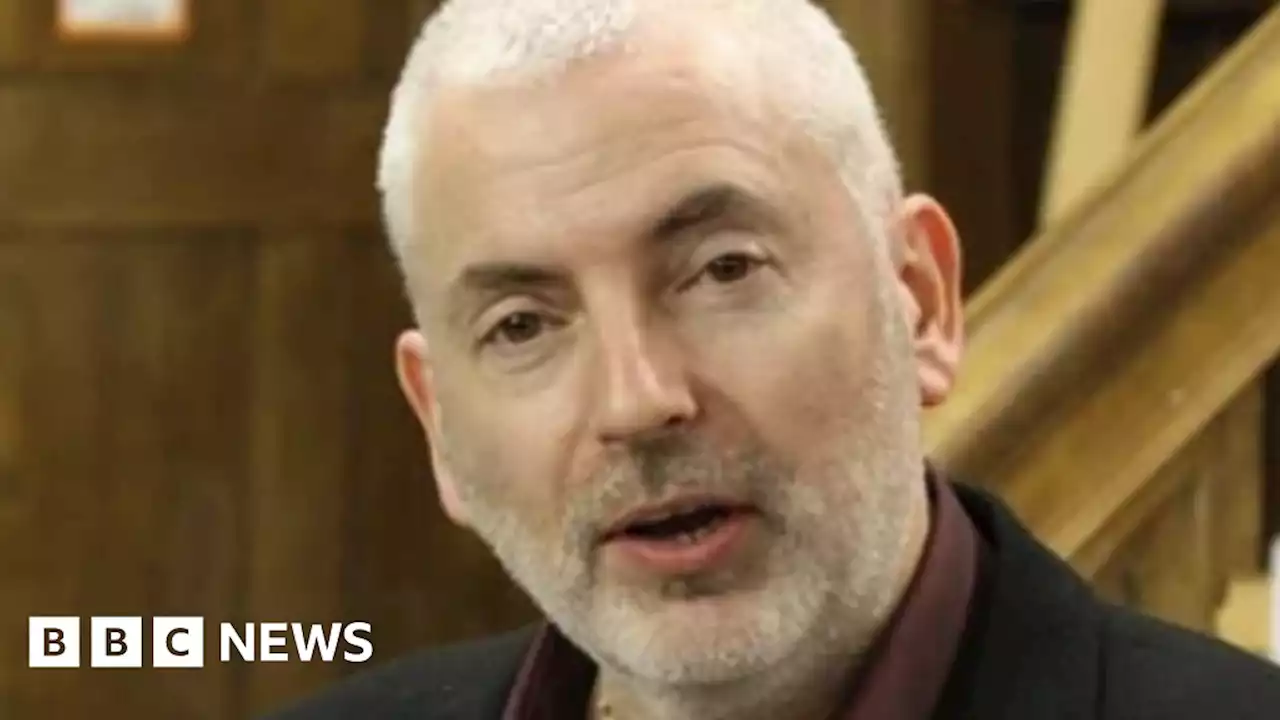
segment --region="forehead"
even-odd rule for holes
[[[597,144],[608,144],[617,134],[659,125],[700,120],[743,120],[761,111],[759,65],[726,30],[710,30],[701,34],[689,31],[687,22],[676,24],[663,33],[639,27],[628,44],[569,64],[565,70],[536,78],[499,78],[487,84],[447,87],[439,94],[423,127],[432,147],[470,151],[483,159],[532,162],[560,158],[566,150],[584,151]],[[436,153],[426,161],[427,169],[452,159]]]
[[[426,231],[431,275],[440,280],[477,255],[507,252],[554,252],[558,244],[586,236],[626,234],[623,228],[640,225],[692,187],[728,181],[763,197],[783,191],[784,166],[797,136],[766,100],[757,66],[732,43],[711,35],[693,41],[675,35],[638,44],[638,51],[614,53],[580,62],[550,80],[502,85],[445,88],[437,97],[422,127],[429,152],[420,159],[416,200],[420,217],[430,218]]]

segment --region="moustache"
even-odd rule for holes
[[[636,440],[612,451],[602,467],[588,479],[568,510],[568,527],[579,542],[591,542],[614,519],[640,506],[665,502],[692,494],[722,497],[739,504],[751,505],[765,512],[774,505],[772,496],[782,478],[790,475],[789,467],[771,458],[758,442],[747,442],[726,450],[689,434],[671,434]]]

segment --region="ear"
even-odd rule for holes
[[[443,439],[441,430],[440,409],[435,392],[427,342],[423,334],[416,330],[409,330],[401,334],[397,340],[395,361],[401,389],[423,429],[430,452],[439,499],[446,516],[459,525],[467,526],[466,515],[459,495],[455,477],[448,466],[442,447]]]
[[[933,198],[923,195],[912,195],[905,200],[902,210],[898,275],[913,335],[916,364],[923,405],[929,407],[942,404],[953,388],[965,340],[962,289],[962,259],[958,233],[944,208]]]

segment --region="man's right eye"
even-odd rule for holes
[[[545,318],[537,313],[525,311],[511,313],[505,316],[482,338],[485,345],[496,344],[517,345],[529,342],[537,338],[544,328],[546,322]]]

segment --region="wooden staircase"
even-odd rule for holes
[[[1262,21],[1142,137],[1117,172],[1068,213],[1035,237],[972,298],[966,313],[970,342],[956,395],[927,418],[926,433],[933,461],[960,477],[985,484],[1002,494],[1043,540],[1112,599],[1197,630],[1214,632],[1254,651],[1267,645],[1266,584],[1261,578],[1262,374],[1280,355],[1280,64],[1279,8]]]

